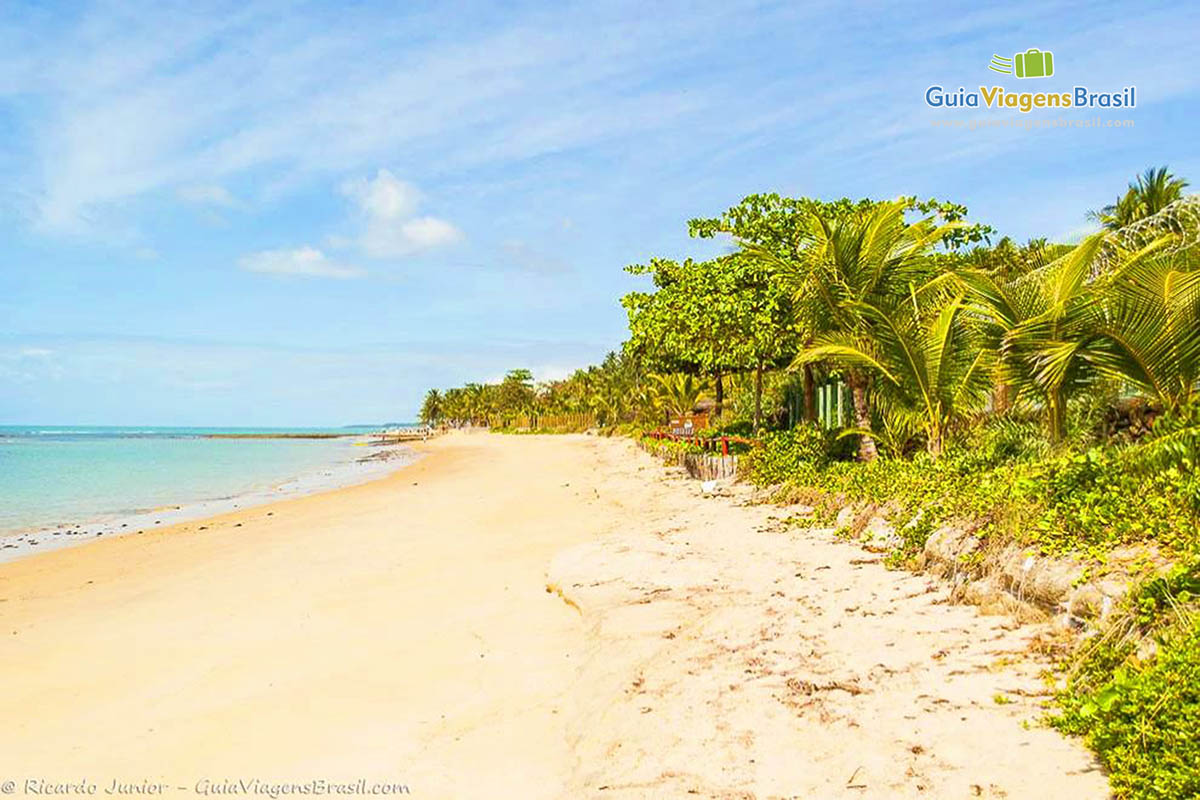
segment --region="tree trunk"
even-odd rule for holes
[[[720,369],[714,371],[715,391],[714,420],[719,420],[723,413],[724,396],[723,375]]]
[[[871,428],[871,420],[870,409],[867,394],[867,381],[865,376],[857,370],[850,370],[847,374],[847,381],[851,389],[856,427],[867,432],[861,433],[859,447],[859,460],[865,462],[873,460],[877,457],[878,453],[875,441],[869,432]]]
[[[757,431],[761,424],[761,409],[762,389],[763,367],[763,360],[759,358],[756,369],[755,386],[754,423],[754,430]]]
[[[1012,403],[1011,394],[1011,387],[1006,383],[1000,382],[994,387],[993,396],[993,411],[998,414],[1006,413],[1010,408]]]
[[[944,442],[944,438],[940,428],[934,428],[927,432],[927,451],[934,460],[937,460],[943,452]]]
[[[1061,442],[1066,434],[1066,402],[1061,390],[1051,391],[1047,398],[1047,405],[1050,439],[1052,443],[1057,444]]]
[[[810,422],[815,422],[817,418],[816,396],[816,392],[814,372],[811,364],[806,363],[803,368],[803,383],[804,417],[805,421]]]

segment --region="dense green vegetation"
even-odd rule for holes
[[[1064,712],[1052,722],[1066,732],[1085,736],[1109,770],[1112,787],[1117,797],[1141,800],[1173,800],[1200,796],[1200,691],[1200,620],[1194,614],[1200,594],[1200,560],[1181,563],[1168,573],[1149,580],[1132,592],[1112,622],[1097,636],[1086,642],[1072,660],[1067,688],[1059,696]]]
[[[1058,726],[1087,737],[1111,771],[1113,787],[1124,798],[1200,797],[1200,697],[1200,630],[1188,610],[1200,581],[1200,302],[1200,197],[1184,195],[1187,182],[1158,167],[1136,178],[1116,202],[1092,214],[1100,230],[1077,243],[991,241],[996,231],[967,221],[967,208],[941,200],[833,201],[754,194],[717,217],[689,221],[691,236],[732,238],[733,251],[705,261],[654,258],[626,270],[651,282],[621,299],[629,320],[629,337],[619,352],[567,379],[534,385],[528,371],[514,370],[500,383],[429,392],[421,418],[430,423],[525,429],[653,429],[702,405],[711,412],[707,432],[752,436],[757,445],[743,456],[741,474],[811,508],[826,520],[851,503],[886,513],[896,533],[890,563],[901,564],[921,552],[930,534],[944,523],[968,526],[983,543],[1015,544],[1049,555],[1073,557],[1102,570],[1115,548],[1138,551],[1148,580],[1100,637],[1073,657]],[[701,451],[694,443],[653,441],[652,449]],[[1154,578],[1171,560],[1187,566]]]

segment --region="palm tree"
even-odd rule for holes
[[[436,389],[430,389],[425,396],[419,416],[421,422],[427,425],[434,425],[444,416],[443,401],[441,393]]]
[[[1183,191],[1188,185],[1187,181],[1170,173],[1166,166],[1155,168],[1151,167],[1129,184],[1127,191],[1115,203],[1089,215],[1100,222],[1106,229],[1115,230],[1157,213],[1183,196]]]
[[[1177,390],[1195,380],[1199,343],[1195,324],[1197,279],[1164,266],[1153,258],[1171,239],[1165,236],[1136,251],[1122,249],[1115,235],[1104,230],[1089,237],[1061,257],[1015,280],[1003,281],[983,272],[966,270],[957,276],[971,291],[984,344],[997,353],[997,380],[1015,387],[1020,394],[1036,399],[1044,406],[1051,441],[1057,443],[1065,437],[1067,404],[1070,397],[1102,375],[1116,376],[1157,394],[1170,384]],[[1103,256],[1109,270],[1093,280]]]
[[[665,375],[659,374],[652,376],[657,385],[656,404],[665,414],[668,419],[672,416],[685,417],[693,411],[699,400],[703,398],[706,387],[702,381],[689,374],[675,373]]]
[[[998,354],[996,380],[1016,389],[1018,395],[1035,398],[1045,409],[1050,440],[1057,443],[1065,437],[1067,401],[1074,392],[1089,384],[1095,374],[1091,364],[1084,356],[1091,334],[1085,321],[1096,298],[1087,283],[1093,265],[1107,234],[1097,232],[1062,257],[1041,268],[1007,282],[984,273],[964,270],[959,276],[972,292],[984,342]]]
[[[1167,406],[1178,406],[1195,395],[1200,374],[1200,263],[1184,251],[1166,255],[1161,253],[1176,237],[1166,236],[1135,252],[1122,252],[1115,267],[1096,281],[1101,300],[1092,308],[1089,323],[1095,334],[1087,355],[1099,370],[1127,382],[1141,392]]]
[[[474,425],[481,420],[485,420],[488,412],[485,394],[485,386],[478,383],[468,383],[464,388],[464,401],[466,414],[469,422]]]
[[[931,216],[910,224],[904,219],[905,203],[897,201],[878,204],[857,214],[825,216],[810,212],[797,257],[785,259],[765,248],[749,244],[743,245],[755,256],[774,265],[779,275],[792,289],[799,327],[814,334],[814,342],[829,334],[862,343],[870,341],[881,320],[869,310],[888,308],[909,293],[911,284],[924,284],[931,270],[928,254],[966,223],[960,222],[937,224]],[[872,372],[860,364],[846,368],[846,381],[851,391],[856,425],[860,431],[859,458],[865,461],[877,457],[877,447],[871,432],[871,406],[869,396]],[[813,362],[804,349],[792,366],[796,368]]]
[[[947,433],[966,413],[981,406],[989,387],[989,352],[980,346],[966,320],[970,310],[964,291],[943,303],[936,292],[932,303],[913,289],[907,302],[893,308],[880,308],[863,302],[857,311],[871,322],[869,336],[842,331],[825,335],[798,357],[802,363],[824,360],[851,370],[865,370],[877,379],[875,384],[881,403],[888,430],[918,430],[924,432],[928,451],[935,459],[942,453]]]

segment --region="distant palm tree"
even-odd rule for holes
[[[1089,215],[1100,222],[1106,228],[1112,230],[1118,229],[1159,212],[1183,196],[1183,191],[1188,185],[1187,181],[1170,173],[1166,166],[1149,168],[1129,184],[1127,191],[1115,203]]]
[[[464,388],[464,398],[469,421],[473,426],[486,419],[488,411],[486,406],[485,389],[484,385],[476,383],[468,383]]]
[[[420,421],[427,425],[433,425],[440,421],[444,414],[443,403],[443,398],[438,389],[430,389],[425,396],[420,413]]]
[[[706,388],[704,382],[689,374],[674,373],[666,375],[659,374],[652,376],[657,385],[656,404],[667,416],[685,417],[693,411],[696,405],[704,396]]]

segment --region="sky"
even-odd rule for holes
[[[824,198],[930,196],[960,202],[1003,235],[1070,240],[1088,229],[1087,211],[1113,201],[1137,172],[1162,163],[1200,185],[1196,129],[1200,85],[1200,3],[942,3],[916,13],[905,4],[837,2],[540,3],[8,2],[0,5],[0,424],[335,425],[414,419],[425,389],[499,378],[508,368],[529,367],[540,380],[562,377],[620,346],[627,323],[618,298],[645,285],[622,268],[655,257],[706,257],[730,245],[687,237],[688,218],[716,215],[755,191]],[[1138,89],[1135,110],[1037,111],[1027,116],[1132,119],[1132,128],[938,128],[937,119],[1026,118],[1007,110],[931,109],[923,98],[930,85],[1052,91]],[[1038,82],[988,71],[989,59],[1035,48],[1054,52],[1056,75]]]

